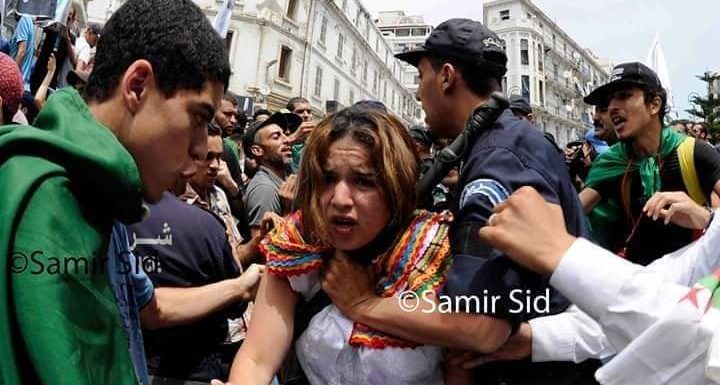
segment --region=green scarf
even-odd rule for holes
[[[95,120],[77,91],[66,89],[55,93],[48,101],[38,117],[36,126],[0,126],[0,195],[2,202],[0,221],[0,263],[4,271],[0,278],[0,384],[137,384],[128,349],[128,339],[122,328],[117,304],[108,280],[104,262],[114,218],[126,223],[138,221],[142,214],[142,197],[139,173],[132,157],[109,130]],[[88,273],[69,265],[70,257],[81,258],[90,266]]]
[[[660,167],[655,156],[649,156],[642,159],[635,159],[634,152],[634,146],[630,143],[621,142],[614,145],[606,152],[601,155],[594,161],[586,181],[586,187],[593,188],[605,182],[621,177],[627,171],[629,175],[638,172],[640,176],[643,189],[643,195],[648,199],[661,189]],[[589,219],[593,236],[597,243],[606,247],[610,235],[605,233],[615,226],[620,225],[623,217],[621,205],[613,199],[605,198],[593,211],[588,217]],[[686,139],[685,135],[680,134],[668,127],[663,127],[661,133],[659,155],[661,159],[665,159]]]

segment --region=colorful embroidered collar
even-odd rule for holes
[[[448,213],[439,214],[420,210],[389,253],[375,261],[376,272],[380,278],[376,287],[377,294],[382,297],[396,296],[403,292],[412,291],[420,295],[426,291],[433,291],[437,293],[445,282],[446,276],[452,261],[449,244],[448,234],[451,217]],[[282,277],[290,277],[302,275],[320,269],[323,263],[323,256],[332,254],[332,248],[307,244],[302,237],[302,213],[296,212],[288,217],[284,224],[276,228],[261,242],[260,249],[267,259],[267,268],[270,274]],[[349,343],[353,347],[381,348],[390,347],[416,347],[420,345],[379,332],[355,322]]]

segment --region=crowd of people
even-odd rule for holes
[[[450,19],[437,26],[421,47],[396,56],[419,70],[418,94],[428,125],[408,127],[380,102],[368,99],[324,117],[303,97],[293,97],[278,111],[259,109],[248,116],[228,88],[231,71],[225,43],[191,0],[128,0],[102,25],[88,24],[81,35],[68,27],[50,31],[57,44],[39,71],[32,20],[20,14],[8,53],[0,53],[0,254],[4,273],[0,275],[0,383],[7,384],[389,384],[554,384],[708,384],[720,381],[720,340],[716,341],[720,251],[714,207],[720,204],[720,153],[712,146],[714,135],[704,123],[666,122],[667,95],[654,71],[637,61],[616,66],[610,80],[584,98],[595,109],[594,130],[561,150],[553,137],[534,127],[533,106],[519,95],[509,97],[509,106],[467,143],[447,173],[434,175],[443,153],[496,95],[508,67],[505,47],[496,34],[475,20]],[[415,190],[421,178],[430,178],[435,187],[426,197]],[[66,26],[77,26],[71,11]]]

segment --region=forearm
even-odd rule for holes
[[[265,385],[269,384],[282,362],[291,345],[294,325],[294,312],[298,297],[292,291],[286,280],[267,274],[261,281],[250,324],[247,338],[242,345],[233,362],[228,381],[234,384],[250,384]]]
[[[560,314],[536,318],[529,321],[532,332],[532,360],[536,362],[557,361],[570,361],[578,363],[591,358],[605,360],[616,353],[609,343],[599,324],[575,306],[571,306],[568,310]]]
[[[510,326],[507,321],[485,315],[458,313],[445,313],[438,311],[437,306],[430,301],[420,300],[420,305],[415,311],[407,311],[400,307],[398,298],[381,298],[377,297],[369,300],[361,307],[354,318],[359,322],[379,331],[421,344],[441,346],[452,348],[488,353],[495,351],[506,341],[510,333]]]
[[[19,45],[17,54],[15,60],[19,68],[22,68],[22,64],[24,60],[26,55],[26,51],[25,42],[23,42]]]
[[[38,110],[42,109],[43,106],[47,98],[47,95],[52,78],[54,76],[54,72],[48,72],[42,82],[36,93],[34,100],[35,105]]]
[[[149,329],[156,329],[193,323],[231,304],[241,301],[243,297],[247,295],[249,288],[245,286],[243,279],[230,279],[199,287],[187,288],[156,288],[153,300],[141,310],[142,325]]]
[[[238,262],[245,268],[249,266],[253,263],[260,262],[261,253],[259,252],[258,247],[261,241],[261,237],[258,236],[251,238],[251,240],[245,244],[241,245],[238,249]]]
[[[229,176],[225,178],[218,178],[218,180],[227,191],[228,196],[231,197],[235,197],[239,194],[240,190],[238,184]]]

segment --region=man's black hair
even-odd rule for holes
[[[233,106],[238,106],[237,96],[233,93],[228,91],[223,96],[223,100],[230,102]]]
[[[484,96],[500,90],[501,79],[486,73],[476,66],[453,58],[449,58],[432,55],[427,56],[432,67],[435,71],[439,71],[444,64],[451,64],[460,72],[469,89],[475,94],[479,96]],[[487,56],[496,55],[489,52]]]
[[[103,29],[103,35],[98,41],[94,68],[85,91],[87,99],[102,103],[112,97],[124,73],[134,61],[145,59],[151,63],[157,85],[167,97],[179,90],[200,90],[207,81],[217,81],[227,88],[231,71],[227,53],[224,46],[224,41],[214,29],[199,7],[190,0],[129,0],[114,13]]]
[[[665,115],[669,112],[669,108],[667,104],[667,92],[663,87],[659,88],[651,89],[647,87],[643,88],[645,102],[648,103],[654,99],[655,97],[659,97],[661,100],[661,106],[659,110],[658,115],[660,122],[661,126],[665,126]]]
[[[302,97],[292,97],[288,102],[285,108],[292,112],[294,111],[295,107],[296,104],[300,104],[302,103],[306,104],[310,104],[308,100]]]
[[[248,122],[248,117],[245,111],[239,111],[236,116],[236,123],[234,132],[235,134],[240,133],[242,133],[246,127]]]
[[[207,132],[209,137],[212,136],[222,136],[222,130],[220,126],[213,122],[212,121],[209,125],[208,123]]]
[[[259,115],[264,115],[271,116],[272,114],[269,110],[265,109],[257,109],[253,114],[253,120],[255,121]]]

